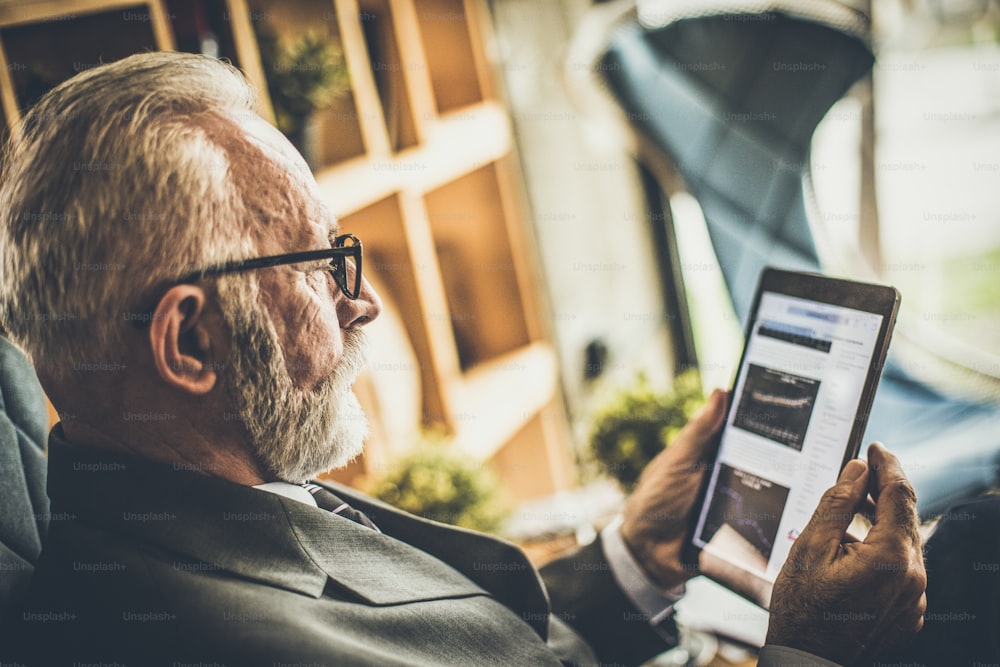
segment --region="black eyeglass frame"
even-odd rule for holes
[[[360,296],[362,280],[362,242],[352,234],[344,234],[336,237],[331,241],[333,248],[283,254],[243,260],[238,260],[208,267],[191,273],[178,280],[178,284],[192,283],[206,277],[325,259],[331,260],[328,269],[341,291],[348,299],[355,300]],[[335,258],[349,258],[353,260],[355,271],[353,285],[348,286],[347,264],[344,260],[334,263]],[[349,240],[352,245],[345,245]]]
[[[343,294],[349,299],[356,300],[360,295],[362,280],[362,242],[352,234],[342,234],[332,239],[333,248],[296,252],[228,262],[207,267],[190,273],[175,281],[175,285],[195,283],[204,278],[227,274],[326,259],[330,260],[330,265],[324,269],[329,271]],[[354,266],[354,284],[348,285],[347,258],[352,259]],[[147,316],[134,322],[135,327],[143,328],[151,318],[152,308]]]

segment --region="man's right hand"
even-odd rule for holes
[[[926,582],[918,524],[915,493],[899,465],[898,459],[877,443],[868,450],[869,466],[857,459],[848,463],[836,484],[825,493],[808,525],[797,539],[773,589],[767,643],[798,649],[848,666],[913,636],[922,626],[926,602],[924,594]],[[855,540],[845,533],[856,512],[865,507],[869,489],[875,502],[873,526],[864,541]]]

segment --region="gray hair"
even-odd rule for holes
[[[229,64],[202,56],[174,53],[145,53],[83,72],[47,93],[14,130],[6,155],[0,193],[0,318],[12,339],[55,378],[63,377],[74,362],[108,361],[92,357],[118,349],[135,319],[149,316],[139,312],[158,287],[196,267],[246,254],[255,247],[247,232],[246,175],[237,180],[231,172],[229,135],[239,115],[254,113],[253,93],[242,74]]]

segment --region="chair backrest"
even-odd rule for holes
[[[46,473],[45,446],[48,422],[45,400],[33,368],[23,354],[8,341],[0,336],[0,618],[14,602],[19,592],[28,582],[42,547],[49,521],[49,502],[46,492]]]
[[[589,70],[612,92],[616,120],[628,122],[626,137],[644,162],[659,171],[664,184],[677,173],[700,205],[736,313],[746,318],[761,269],[765,266],[821,270],[807,210],[810,143],[816,127],[831,106],[872,67],[874,60],[866,39],[866,18],[836,0],[723,0],[695,2],[680,0],[646,0],[641,8],[614,15],[595,52],[588,51]],[[918,493],[920,511],[931,514],[1000,484],[1000,406],[970,401],[935,389],[927,381],[910,376],[894,359],[904,333],[897,329],[893,352],[884,370],[863,442],[877,439],[890,444],[903,461]],[[745,13],[737,13],[738,5],[754,6]],[[753,12],[765,6],[781,8],[762,13]]]
[[[737,314],[746,317],[759,274],[766,264],[816,271],[820,266],[808,221],[803,190],[813,132],[827,111],[873,65],[874,55],[862,39],[840,29],[785,13],[775,12],[758,14],[710,13],[694,17],[673,19],[656,29],[635,21],[620,21],[610,36],[598,70],[641,135],[658,149],[665,151],[704,210],[706,224]]]

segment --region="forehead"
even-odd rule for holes
[[[279,130],[255,113],[239,113],[232,118],[242,130],[247,140],[254,144],[285,169],[298,175],[304,177],[310,173],[309,169],[304,160],[287,139]]]
[[[265,226],[278,236],[311,237],[326,239],[336,234],[338,230],[336,219],[323,202],[318,186],[310,169],[302,157],[283,134],[268,122],[255,114],[242,114],[234,119],[243,132],[246,141],[261,153],[264,163],[243,165],[250,171],[258,173],[257,187],[250,190],[248,196],[254,198],[253,207],[259,214]]]

